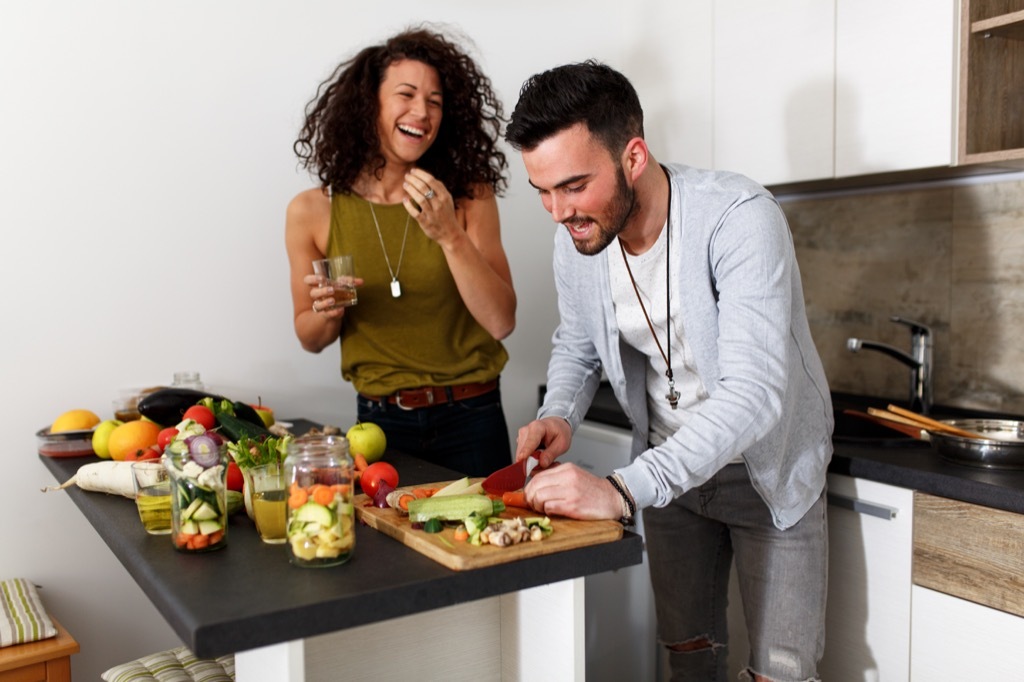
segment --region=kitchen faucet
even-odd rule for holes
[[[923,324],[893,315],[889,320],[909,326],[911,333],[911,353],[908,354],[887,344],[853,338],[847,340],[847,349],[855,353],[862,349],[879,351],[890,356],[911,368],[910,385],[910,408],[923,414],[928,414],[932,404],[932,340],[931,329]]]

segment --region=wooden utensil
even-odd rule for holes
[[[928,440],[923,434],[922,427],[918,425],[913,426],[874,416],[860,411],[849,409],[844,409],[843,413],[847,415],[866,420],[871,422],[899,432],[919,440]]]
[[[924,428],[967,438],[986,439],[984,435],[949,425],[909,410],[890,404],[888,407],[888,411],[906,419],[915,421],[921,424]]]

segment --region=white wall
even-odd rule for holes
[[[597,57],[627,72],[650,105],[649,137],[664,158],[706,165],[706,138],[687,134],[689,120],[706,120],[706,82],[678,81],[677,61],[697,44],[684,38],[683,6],[672,0],[618,2],[521,0],[518,4],[457,0],[388,3],[219,1],[7,0],[0,8],[0,234],[7,263],[0,270],[2,333],[0,413],[7,443],[0,483],[0,578],[27,577],[42,586],[45,604],[78,638],[83,651],[72,659],[75,679],[93,679],[113,664],[178,644],[177,638],[66,496],[38,492],[53,479],[37,458],[34,433],[66,409],[85,406],[108,418],[119,390],[168,382],[176,370],[197,370],[210,387],[239,400],[261,399],[284,416],[298,415],[347,427],[354,419],[354,393],[340,379],[335,348],[316,356],[303,352],[293,336],[282,218],[288,199],[311,183],[290,152],[305,104],[330,69],[357,49],[420,20],[451,22],[474,39],[480,61],[510,111],[525,77],[560,63]],[[512,186],[501,206],[504,239],[519,297],[518,327],[507,343],[512,358],[503,378],[506,411],[512,431],[532,416],[556,317],[549,262],[552,224],[526,181],[518,155],[512,153]]]

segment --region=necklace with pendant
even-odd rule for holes
[[[652,321],[646,310],[637,284],[631,271],[623,243],[619,240],[620,249],[625,266],[642,311],[656,345],[667,367],[665,374],[668,380],[669,390],[665,397],[673,410],[677,409],[678,401],[681,396],[675,389],[671,358],[671,327],[670,304],[670,243],[671,185],[669,188],[668,211],[666,222],[666,325],[666,339],[667,353],[663,348],[658,338]]]
[[[391,294],[393,298],[397,298],[401,296],[401,286],[399,282],[398,277],[404,256],[404,252],[408,233],[410,216],[407,213],[406,218],[404,233],[399,257],[396,268],[393,270],[384,244],[381,230],[372,203],[367,201],[380,242],[385,261],[391,276]]]

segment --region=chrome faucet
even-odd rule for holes
[[[889,320],[909,326],[911,333],[911,352],[908,354],[887,344],[853,338],[847,340],[848,351],[857,352],[862,349],[879,351],[890,356],[911,368],[910,385],[910,408],[923,414],[928,414],[932,405],[932,333],[929,326],[897,316],[892,316]]]

